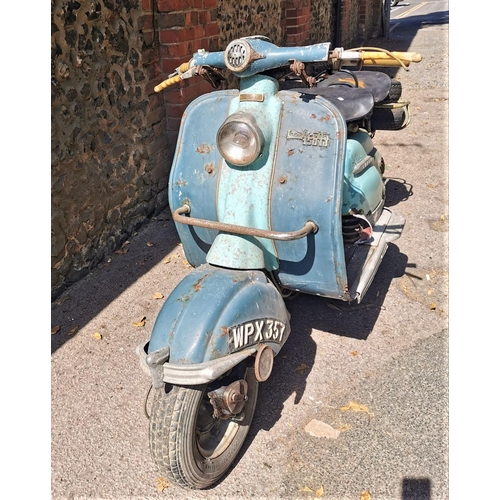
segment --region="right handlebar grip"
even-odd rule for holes
[[[165,80],[156,86],[154,87],[154,91],[158,93],[167,87],[175,84],[181,81],[181,79],[180,75],[177,75],[173,77],[166,80]]]
[[[372,65],[377,66],[400,66],[398,59],[408,66],[411,62],[416,63],[420,62],[422,59],[422,54],[415,52],[391,52],[396,58],[392,57],[389,53],[374,51],[362,52],[362,58],[363,64],[368,66]]]

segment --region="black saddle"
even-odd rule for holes
[[[362,71],[344,72],[340,71],[319,82],[314,88],[292,88],[290,90],[309,95],[318,95],[327,99],[335,105],[339,110],[346,122],[359,120],[368,115],[371,111],[375,103],[383,101],[388,95],[391,85],[391,80],[389,76],[383,73],[368,71]]]

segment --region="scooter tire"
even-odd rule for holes
[[[371,118],[371,124],[372,130],[398,130],[404,127],[408,120],[407,109],[404,107],[399,107],[395,108],[375,108]]]
[[[149,430],[149,444],[153,459],[161,473],[166,475],[170,481],[182,487],[193,489],[204,489],[216,483],[227,471],[235,459],[244,442],[254,415],[258,391],[258,382],[255,377],[254,368],[246,368],[245,378],[248,385],[248,398],[242,411],[236,419],[218,419],[213,416],[213,410],[207,395],[213,388],[208,384],[197,386],[167,386],[155,390],[151,410]]]
[[[383,102],[397,102],[401,98],[402,92],[402,85],[400,81],[393,79],[391,79],[391,85],[387,96],[384,100]]]

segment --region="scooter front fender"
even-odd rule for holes
[[[167,299],[156,320],[149,342],[138,351],[143,367],[148,369],[153,380],[153,385],[157,386],[164,382],[180,385],[194,385],[211,382],[257,351],[259,344],[267,344],[277,354],[289,336],[290,331],[289,314],[280,293],[262,271],[222,269],[206,264],[197,268],[182,280]]]

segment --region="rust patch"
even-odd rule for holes
[[[320,118],[320,121],[324,121],[328,122],[331,118],[331,116],[330,115],[326,115],[325,117]]]
[[[222,332],[222,336],[227,336],[228,334],[228,327],[226,326],[224,326],[221,328]]]
[[[316,119],[317,118],[316,114],[312,114],[311,117],[312,119]]]
[[[281,184],[285,184],[287,182],[287,178],[285,176],[281,176],[278,180],[279,183]]]
[[[288,149],[288,156],[292,156],[294,153],[294,149],[290,149],[289,151]]]
[[[213,147],[206,143],[204,143],[197,147],[196,151],[200,154],[206,154],[211,153],[209,152],[213,150]]]
[[[200,278],[194,286],[194,288],[196,291],[200,291],[202,287],[201,285],[201,281],[202,282],[204,278]]]
[[[205,165],[205,170],[208,174],[212,174],[214,170],[214,164],[212,163],[210,163]]]

